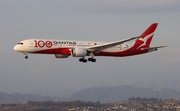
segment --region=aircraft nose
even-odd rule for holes
[[[17,45],[15,45],[13,49],[16,51],[17,51]]]

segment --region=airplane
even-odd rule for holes
[[[166,47],[168,46],[164,46],[150,47],[150,44],[154,35],[155,30],[158,25],[158,23],[152,23],[140,36],[128,38],[128,39],[121,40],[113,42],[107,42],[85,41],[65,40],[58,40],[38,39],[29,39],[21,41],[16,45],[14,46],[14,50],[22,53],[25,55],[25,59],[28,59],[28,54],[52,54],[57,58],[68,58],[69,56],[76,57],[80,57],[78,61],[85,63],[88,61],[92,62],[96,62],[95,56],[102,56],[121,57],[130,56],[142,54],[158,50],[160,48]],[[132,40],[136,40],[131,44],[125,43]],[[89,56],[89,59],[85,59],[86,56]]]

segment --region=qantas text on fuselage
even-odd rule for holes
[[[88,61],[95,62],[96,62],[95,56],[103,56],[120,57],[137,55],[146,53],[158,50],[158,48],[162,48],[167,46],[164,46],[150,47],[150,44],[154,35],[154,33],[158,24],[159,23],[152,23],[144,32],[139,36],[126,39],[113,42],[99,42],[85,41],[65,40],[57,40],[37,39],[29,39],[21,41],[16,45],[14,46],[14,50],[21,53],[25,54],[25,59],[28,59],[28,54],[51,54],[55,55],[56,58],[67,58],[70,56],[75,57],[79,57],[79,61],[85,63]],[[132,40],[136,40],[131,44],[128,44],[127,42]],[[88,59],[84,58],[88,55]]]

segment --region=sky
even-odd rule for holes
[[[180,79],[179,67],[180,65],[180,21],[180,0],[171,0],[167,1],[161,0],[150,0],[152,1],[137,0],[73,0],[0,0],[0,71],[0,92],[13,93],[34,93],[58,90],[80,90],[91,87],[116,86],[131,84],[140,81],[160,81],[167,80],[176,81]],[[159,24],[152,41],[151,46],[167,45],[167,47],[151,53],[129,57],[96,57],[97,61],[96,63],[80,63],[78,58],[69,57],[68,59],[58,59],[54,58],[54,55],[41,55],[29,54],[29,59],[25,60],[23,54],[14,51],[13,48],[20,40],[35,38],[40,39],[55,39],[101,41],[105,41],[110,42],[140,35],[150,24],[156,22]]]

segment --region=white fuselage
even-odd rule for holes
[[[14,47],[14,51],[15,50],[19,52],[30,53],[34,53],[38,51],[48,50],[60,48],[84,48],[92,46],[96,46],[105,44],[108,42],[101,42],[85,41],[80,41],[64,40],[48,40],[44,39],[46,40],[40,39],[27,39],[29,40],[24,40],[22,41]],[[132,47],[134,45],[132,44],[121,44],[114,47],[108,48],[104,50],[102,51],[104,52],[118,52],[126,50]],[[52,46],[49,44],[45,42],[50,41],[52,44]],[[56,54],[56,53],[57,52],[53,53]]]
[[[88,58],[88,61],[95,62],[97,60],[93,57],[96,56],[103,56],[120,57],[129,56],[147,53],[148,52],[155,51],[159,48],[166,47],[164,46],[154,47],[150,47],[150,44],[152,39],[154,35],[155,30],[158,24],[159,23],[154,23],[150,25],[148,29],[144,31],[144,33],[140,36],[128,38],[126,39],[113,42],[106,42],[88,41],[84,41],[64,40],[58,40],[38,39],[32,39],[24,40],[15,45],[14,50],[20,52],[24,53],[25,55],[26,60],[28,57],[28,53],[43,54],[54,54],[56,58],[66,58],[70,56],[77,57],[81,57],[78,61],[85,63],[87,62],[86,56],[90,56],[90,58]],[[132,40],[136,40],[133,43],[129,44],[127,42]]]

